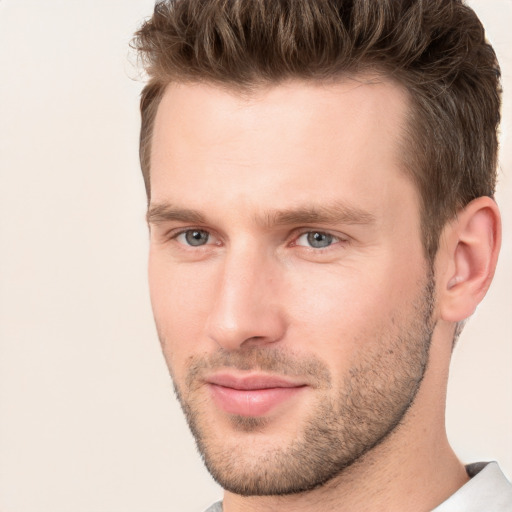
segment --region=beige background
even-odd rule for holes
[[[175,401],[153,328],[146,282],[147,232],[144,224],[145,200],[137,159],[139,81],[127,58],[128,40],[141,19],[152,11],[152,0],[0,0],[0,337],[0,512],[128,512],[199,511],[221,494],[202,466]],[[508,476],[512,477],[512,259],[512,63],[511,0],[481,0],[471,2],[479,11],[501,60],[506,91],[501,161],[501,190],[497,200],[502,205],[506,240],[495,282],[489,295],[467,327],[455,352],[449,395],[448,422],[449,436],[463,461],[498,459]]]

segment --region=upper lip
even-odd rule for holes
[[[227,373],[219,373],[209,376],[206,380],[207,383],[234,389],[239,390],[253,390],[279,388],[288,388],[305,386],[305,384],[301,382],[295,382],[282,377],[266,374],[256,374],[239,376]]]

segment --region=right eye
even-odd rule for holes
[[[179,243],[193,247],[196,247],[206,245],[210,240],[210,235],[208,231],[197,229],[190,229],[182,232],[178,234],[175,238]]]

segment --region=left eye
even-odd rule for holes
[[[328,233],[317,231],[310,231],[303,234],[297,238],[296,245],[305,246],[319,249],[328,247],[334,243],[338,242],[340,239]]]

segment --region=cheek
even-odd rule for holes
[[[178,361],[182,361],[189,357],[192,353],[197,351],[203,336],[203,329],[214,300],[214,286],[211,285],[213,277],[206,274],[204,268],[200,273],[194,265],[172,265],[161,255],[150,254],[149,265],[149,280],[150,294],[153,312],[164,354],[168,364],[175,368],[179,366]]]
[[[415,272],[405,272],[399,275],[393,270],[394,264],[390,261],[385,264],[381,260],[380,265],[368,265],[363,270],[355,268],[341,267],[320,268],[313,272],[301,273],[300,279],[291,279],[288,296],[294,310],[289,312],[293,319],[290,323],[291,329],[295,329],[295,333],[290,333],[292,340],[302,340],[305,349],[313,350],[329,364],[333,360],[349,362],[362,346],[378,343],[385,333],[392,333],[395,329],[395,319],[407,308],[418,289],[415,283],[419,281],[419,275]]]

